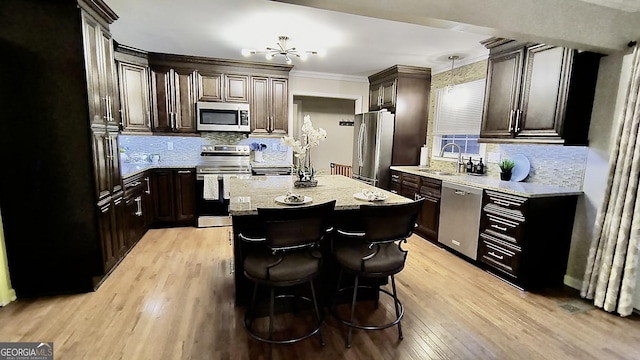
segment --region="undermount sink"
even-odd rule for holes
[[[420,172],[423,172],[436,175],[452,175],[452,173],[444,171],[435,170],[431,169],[419,169]]]

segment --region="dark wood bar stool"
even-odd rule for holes
[[[404,308],[397,296],[395,281],[395,274],[399,273],[404,267],[407,253],[401,246],[412,233],[416,225],[416,221],[425,199],[421,199],[410,203],[387,205],[361,205],[360,210],[363,218],[364,232],[359,233],[337,229],[335,234],[343,239],[336,239],[333,252],[336,261],[340,267],[340,272],[337,288],[331,308],[333,315],[349,328],[346,343],[347,348],[351,347],[352,328],[367,330],[380,330],[397,325],[398,329],[399,339],[403,339],[401,323],[404,313]],[[393,298],[395,310],[395,319],[385,324],[377,325],[368,325],[356,323],[354,317],[358,289],[372,289],[380,294],[386,294]],[[349,321],[341,318],[336,311],[336,301],[342,291],[353,289],[350,317]],[[375,287],[371,286],[359,285],[360,277],[366,277],[386,280],[391,277],[392,293],[379,286]],[[355,276],[354,286],[340,287],[344,272]]]
[[[244,260],[244,275],[255,283],[251,304],[245,312],[244,325],[251,337],[270,344],[284,344],[297,342],[316,334],[320,335],[321,345],[325,345],[321,329],[325,318],[319,310],[313,279],[320,274],[322,263],[322,256],[319,247],[326,234],[332,230],[330,224],[335,205],[335,200],[322,204],[309,206],[282,208],[258,209],[258,215],[264,226],[264,238],[247,237],[240,232],[239,236],[243,241],[264,243],[264,249],[252,252]],[[275,299],[294,298],[294,307],[298,299],[305,300],[313,304],[317,322],[309,332],[300,336],[283,339],[273,339]],[[256,298],[259,284],[269,288],[269,327],[268,334],[259,334],[252,326],[256,304]],[[311,290],[311,298],[290,294],[275,295],[275,287],[291,287],[309,282]]]

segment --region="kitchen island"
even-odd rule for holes
[[[254,237],[261,237],[263,232],[257,213],[257,208],[280,208],[289,207],[295,205],[284,205],[275,201],[276,197],[284,195],[289,191],[313,198],[309,204],[295,206],[315,205],[336,199],[335,214],[333,221],[334,226],[354,230],[361,230],[359,215],[359,207],[363,204],[400,204],[412,201],[404,197],[357,181],[341,175],[322,175],[317,177],[318,186],[309,188],[295,188],[293,184],[294,178],[290,176],[259,176],[234,178],[230,180],[230,202],[229,211],[232,218],[234,239],[233,243],[234,249],[235,305],[245,305],[249,302],[253,287],[253,283],[244,276],[243,260],[247,253],[253,250],[257,246],[264,246],[244,242],[239,239],[239,233]],[[326,304],[334,291],[337,275],[334,270],[322,273],[323,280],[318,281],[320,302]],[[363,190],[380,191],[389,197],[385,200],[373,203],[356,199],[353,195]],[[323,253],[326,266],[331,263],[330,243],[333,239],[327,238],[323,247]]]

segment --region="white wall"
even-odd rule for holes
[[[354,101],[347,99],[324,98],[318,97],[304,97],[296,96],[295,99],[299,107],[299,112],[302,118],[306,115],[309,115],[315,128],[324,128],[327,132],[327,139],[311,150],[311,160],[315,170],[322,174],[328,174],[330,171],[330,162],[349,165],[352,163],[353,138],[354,126],[340,126],[339,121],[344,120],[354,121]]]
[[[583,187],[584,194],[579,198],[575,218],[568,264],[565,279],[566,284],[577,289],[581,288],[590,246],[592,239],[596,215],[604,199],[609,166],[609,159],[612,143],[611,137],[614,127],[620,116],[630,75],[631,55],[619,54],[606,56],[601,59],[589,135],[589,144],[587,162]]]
[[[368,111],[368,91],[369,87],[368,78],[342,75],[301,72],[295,70],[290,72],[289,81],[289,135],[293,134],[293,130],[299,127],[292,122],[298,118],[294,114],[293,96],[307,96],[333,98],[348,99],[354,101],[354,105],[353,114],[364,112]],[[298,121],[302,121],[301,117]]]

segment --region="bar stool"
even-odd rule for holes
[[[320,313],[315,292],[313,279],[319,275],[322,263],[322,256],[319,250],[319,245],[327,233],[331,231],[330,224],[336,200],[321,204],[309,206],[285,208],[258,208],[258,214],[264,224],[265,238],[254,238],[239,234],[241,240],[251,242],[259,242],[265,245],[263,250],[250,253],[244,260],[244,275],[255,283],[250,307],[245,311],[244,325],[250,335],[257,340],[272,344],[284,344],[297,342],[316,334],[320,335],[321,345],[325,345],[324,338],[321,331],[321,327],[324,321],[324,316]],[[293,297],[307,301],[313,304],[317,322],[311,331],[301,336],[284,339],[273,339],[274,311],[274,300]],[[256,295],[258,291],[258,285],[268,286],[270,292],[269,301],[269,328],[267,336],[259,334],[252,326],[256,304]],[[275,287],[289,287],[310,282],[311,298],[286,294],[275,296]]]
[[[335,243],[333,251],[334,257],[340,268],[340,273],[337,288],[331,308],[333,315],[342,323],[349,327],[346,343],[347,348],[351,347],[352,328],[356,328],[364,330],[380,330],[397,325],[399,340],[403,339],[401,323],[404,313],[404,308],[397,296],[395,281],[395,274],[399,273],[404,267],[407,253],[401,246],[412,233],[416,225],[416,221],[425,199],[421,199],[410,203],[386,205],[361,205],[360,209],[363,220],[364,229],[361,233],[336,229],[338,237]],[[376,290],[376,309],[379,295],[386,294],[393,298],[395,310],[395,319],[385,324],[380,325],[368,324],[359,324],[354,321],[355,307],[358,290],[364,288]],[[340,292],[353,288],[350,318],[349,320],[341,318],[336,311],[336,302]],[[375,278],[379,285],[379,279],[391,278],[392,293],[378,286],[359,285],[360,277]],[[340,288],[344,272],[355,276],[354,285]]]

